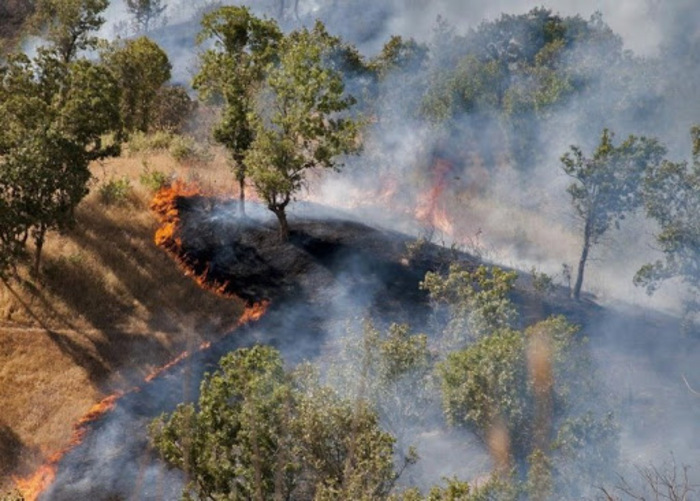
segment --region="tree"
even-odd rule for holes
[[[634,281],[637,286],[645,286],[650,294],[654,292],[662,282],[673,277],[680,277],[695,296],[694,304],[689,305],[691,309],[697,310],[698,293],[700,295],[700,226],[697,221],[700,210],[700,127],[696,126],[690,130],[693,143],[691,163],[685,162],[674,163],[669,161],[656,165],[649,171],[644,184],[644,202],[647,214],[658,223],[660,230],[655,239],[666,258],[644,266],[637,272]]]
[[[171,65],[165,52],[154,42],[145,36],[140,38],[116,42],[104,52],[102,56],[105,63],[118,83],[121,90],[120,109],[125,131],[130,132],[139,131],[146,132],[151,125],[157,98],[161,89],[171,76]]]
[[[33,238],[35,249],[34,272],[38,273],[45,236],[49,230],[69,227],[74,219],[74,209],[88,192],[87,184],[91,176],[88,166],[91,160],[118,153],[118,144],[103,145],[102,137],[106,132],[119,130],[118,87],[110,74],[96,64],[83,59],[66,64],[53,51],[40,51],[33,62],[23,55],[13,56],[0,71],[0,120],[5,125],[0,132],[0,204],[6,211],[0,221],[3,227],[0,234],[4,246],[14,253],[23,247],[29,235]]]
[[[207,99],[215,98],[223,102],[222,118],[213,131],[214,138],[226,147],[232,156],[234,173],[239,185],[239,213],[245,216],[245,183],[247,175],[246,154],[251,145],[255,135],[253,120],[255,113],[253,105],[265,75],[265,68],[275,59],[282,34],[274,21],[256,18],[246,7],[226,6],[207,14],[202,18],[202,29],[197,38],[199,44],[214,39],[213,46],[201,55],[199,71],[193,80],[193,87],[199,91],[201,97]]]
[[[495,267],[480,266],[472,271],[453,262],[446,277],[434,272],[428,272],[419,287],[428,291],[434,307],[438,313],[445,316],[445,325],[441,333],[442,341],[446,348],[462,348],[468,341],[472,341],[503,328],[510,327],[517,317],[517,312],[509,297],[518,273]]]
[[[332,389],[318,384],[318,377],[310,366],[303,366],[293,373],[285,371],[279,353],[267,345],[238,350],[222,358],[219,370],[207,376],[202,384],[198,404],[182,404],[169,416],[163,415],[151,424],[151,433],[154,444],[168,463],[183,470],[189,478],[185,498],[193,494],[200,499],[308,499],[329,500],[352,499],[386,499],[397,477],[393,464],[393,438],[379,428],[376,414],[365,402],[340,399]]]
[[[475,432],[489,448],[496,463],[507,471],[512,467],[521,472],[526,469],[529,474],[529,488],[541,491],[550,490],[547,471],[551,470],[556,485],[555,492],[571,493],[573,489],[600,478],[601,472],[609,473],[615,463],[617,430],[609,415],[599,410],[605,406],[586,346],[575,337],[577,329],[561,317],[553,317],[530,327],[523,332],[505,328],[482,338],[465,349],[449,353],[445,361],[438,365],[442,388],[443,408],[449,424],[467,427]]]
[[[571,151],[566,153],[561,157],[562,167],[565,173],[575,180],[568,188],[576,215],[583,224],[583,244],[578,266],[577,276],[572,294],[575,299],[579,300],[584,276],[584,269],[592,246],[598,243],[601,237],[613,226],[617,227],[629,212],[638,208],[642,202],[640,186],[648,169],[654,170],[660,165],[666,150],[657,140],[651,138],[630,136],[618,146],[613,145],[613,134],[606,128],[602,134],[600,142],[590,159],[585,157],[580,148],[571,145]]]
[[[95,48],[99,39],[94,34],[101,27],[105,20],[100,14],[108,7],[109,0],[38,0],[37,12],[39,25],[44,29],[46,38],[60,56],[63,63],[67,63],[75,59],[78,51]]]
[[[126,5],[128,12],[134,17],[134,30],[137,34],[141,32],[146,33],[153,28],[153,24],[159,20],[168,6],[163,0],[126,0]]]
[[[251,178],[258,193],[279,220],[281,240],[287,240],[289,232],[285,209],[294,196],[304,185],[307,171],[314,168],[337,169],[341,167],[337,160],[337,156],[356,152],[359,148],[358,121],[340,115],[354,103],[354,98],[345,95],[341,73],[329,65],[328,56],[339,43],[338,39],[330,36],[319,21],[312,30],[304,29],[291,33],[280,42],[279,62],[269,65],[267,80],[269,101],[262,103],[270,111],[270,117],[261,112],[255,123],[255,138],[246,154],[246,161],[251,171]]]

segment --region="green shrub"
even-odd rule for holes
[[[144,162],[144,171],[140,174],[139,179],[140,184],[152,192],[155,192],[167,184],[169,176],[163,172],[158,170],[151,170],[146,162]]]
[[[183,162],[187,160],[202,161],[206,161],[211,157],[206,149],[199,146],[191,136],[175,134],[168,131],[157,131],[150,134],[146,134],[139,132],[135,133],[130,137],[129,144],[129,149],[130,153],[134,153],[150,151],[168,151],[176,161]]]
[[[107,205],[119,205],[123,204],[127,201],[132,189],[131,183],[127,177],[123,176],[122,178],[112,178],[99,187],[99,194],[101,202]]]

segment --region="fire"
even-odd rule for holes
[[[428,226],[439,230],[446,235],[452,236],[454,228],[449,216],[442,196],[444,191],[447,186],[447,176],[452,166],[446,161],[438,159],[434,169],[434,180],[432,188],[428,191],[420,195],[415,212],[416,219],[422,223]]]
[[[158,218],[160,226],[156,231],[154,240],[156,245],[164,249],[174,259],[185,275],[191,277],[203,288],[225,297],[234,297],[234,295],[228,292],[229,282],[220,282],[210,279],[208,266],[201,272],[196,271],[185,258],[180,233],[180,215],[178,205],[178,201],[183,198],[198,196],[213,196],[213,194],[205,192],[196,184],[177,180],[171,185],[161,188],[155,195],[150,205],[151,210],[155,213]]]
[[[115,407],[120,398],[129,393],[140,391],[140,388],[136,387],[126,392],[118,392],[111,394],[92,406],[74,425],[70,441],[66,447],[48,457],[45,463],[41,466],[31,475],[27,477],[17,477],[13,478],[16,487],[22,495],[25,501],[36,501],[39,497],[54,481],[59,463],[64,456],[82,442],[88,430],[89,425],[98,420]],[[238,327],[259,320],[267,310],[270,302],[266,300],[246,306],[237,323]],[[156,369],[146,376],[143,380],[147,383],[153,380],[169,369],[191,356],[192,352],[188,350],[182,353],[166,364]],[[211,348],[211,341],[204,341],[199,346],[199,352]]]
[[[247,306],[239,319],[237,323],[238,327],[248,323],[258,321],[265,313],[270,303],[268,300],[264,300],[257,303]]]
[[[71,450],[81,443],[87,431],[87,426],[91,423],[99,419],[116,405],[117,400],[124,394],[122,392],[110,395],[94,405],[75,423],[70,441],[66,447],[48,457],[44,465],[38,468],[36,472],[28,477],[18,478],[13,478],[16,486],[22,495],[25,501],[36,501],[44,490],[51,485],[55,478],[58,464],[63,457]]]

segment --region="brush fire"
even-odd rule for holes
[[[183,270],[186,275],[192,277],[202,288],[227,297],[236,298],[231,294],[226,292],[226,284],[208,283],[206,273],[199,273],[189,268],[187,259],[181,254],[182,242],[179,233],[180,214],[177,201],[185,197],[204,196],[198,186],[177,181],[173,184],[158,191],[152,201],[151,208],[158,217],[160,225],[155,234],[155,243],[166,251]],[[32,474],[25,477],[17,477],[13,479],[17,488],[26,501],[36,501],[50,487],[54,480],[63,458],[82,443],[92,424],[100,420],[118,405],[120,399],[126,395],[141,391],[141,387],[135,387],[125,391],[118,391],[106,397],[94,405],[74,424],[71,439],[66,447],[50,455],[43,464]],[[144,384],[150,383],[185,361],[195,353],[211,348],[212,342],[206,341],[200,344],[196,351],[186,350],[162,366],[154,369],[144,377]],[[247,304],[237,322],[236,328],[260,320],[269,306],[269,301],[263,301]]]

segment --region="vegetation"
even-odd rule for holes
[[[167,7],[163,0],[126,0],[126,6],[129,13],[133,18],[133,31],[136,33],[146,33],[150,30],[157,27],[159,23],[164,23],[163,14]]]
[[[397,477],[393,465],[393,437],[380,429],[376,414],[362,401],[342,400],[332,389],[319,385],[313,372],[303,369],[293,374],[285,371],[279,353],[271,347],[257,346],[232,352],[221,360],[220,370],[207,377],[202,384],[198,405],[182,405],[171,415],[162,417],[150,427],[154,443],[167,462],[184,470],[191,480],[186,489],[199,498],[263,499],[386,499]]]
[[[157,44],[146,37],[114,42],[102,55],[105,65],[111,72],[121,89],[120,104],[120,109],[124,130],[129,133],[137,131],[146,132],[152,127],[157,98],[165,83],[169,81],[171,76],[171,65],[166,54]]]
[[[235,177],[239,184],[239,213],[245,216],[245,183],[247,175],[246,155],[254,139],[255,131],[253,122],[254,112],[254,102],[261,88],[266,68],[277,56],[277,47],[283,35],[274,21],[260,19],[251,14],[248,8],[233,6],[220,8],[204,16],[202,20],[202,30],[198,36],[198,44],[214,38],[213,47],[202,53],[200,71],[194,78],[193,86],[204,99],[217,99],[223,101],[222,118],[212,132],[215,139],[227,148],[232,158]]]
[[[317,24],[312,30],[303,29],[287,36],[280,42],[279,63],[268,68],[269,101],[265,104],[271,115],[262,114],[255,122],[255,138],[246,154],[246,161],[251,171],[251,177],[256,190],[279,220],[281,240],[287,240],[289,230],[285,211],[292,198],[304,185],[306,172],[315,168],[338,169],[340,165],[335,158],[339,155],[353,153],[359,149],[358,121],[338,115],[354,104],[354,99],[344,95],[344,88],[340,72],[327,65],[326,61],[339,41],[328,34],[322,24]]]
[[[561,159],[564,172],[575,180],[567,189],[577,216],[583,224],[583,244],[575,283],[572,292],[574,299],[579,300],[583,282],[584,272],[590,250],[612,226],[619,227],[619,223],[630,212],[641,206],[642,200],[640,188],[646,173],[659,167],[667,150],[654,139],[631,136],[618,146],[613,145],[613,134],[605,128],[601,137],[600,142],[591,158],[585,157],[580,149],[574,146]]]
[[[32,421],[15,438],[13,427],[28,416],[38,422],[62,403],[49,402],[39,419],[26,409],[37,407],[35,399],[5,406],[0,420],[0,455],[13,457],[11,466],[0,465],[0,476],[26,468],[32,462],[15,451],[62,449],[71,427],[61,437],[45,437],[60,421],[74,422],[111,377],[132,364],[143,372],[196,342],[185,320],[164,321],[181,307],[198,322],[216,323],[221,311],[237,310],[221,300],[200,311],[193,292],[152,252],[152,221],[140,211],[147,198],[174,178],[215,178],[217,189],[228,184],[211,171],[216,160],[195,128],[198,121],[215,124],[209,133],[228,154],[240,195],[239,214],[245,215],[245,189],[248,182],[276,217],[283,242],[290,235],[286,209],[315,176],[340,169],[366,143],[371,155],[357,164],[371,170],[370,183],[391,194],[384,198],[388,206],[404,196],[409,211],[428,198],[430,216],[450,215],[445,193],[472,210],[482,192],[481,177],[496,191],[513,174],[528,187],[502,198],[566,213],[547,192],[557,161],[545,162],[563,144],[544,145],[542,132],[569,128],[568,113],[576,114],[570,132],[584,146],[597,141],[590,156],[574,145],[560,159],[563,172],[574,180],[567,190],[582,229],[582,245],[572,295],[578,301],[592,249],[631,214],[653,222],[662,259],[644,265],[633,279],[652,293],[666,280],[681,279],[700,310],[700,126],[691,128],[691,160],[674,163],[653,136],[630,135],[617,145],[607,122],[619,129],[638,124],[642,134],[653,127],[662,107],[681,114],[667,89],[682,90],[696,80],[662,76],[667,53],[641,60],[622,50],[622,40],[595,14],[591,19],[565,17],[541,7],[522,15],[505,15],[460,34],[440,21],[429,44],[393,36],[372,60],[322,24],[284,33],[275,20],[257,17],[246,7],[222,6],[204,15],[198,40],[202,52],[193,86],[205,104],[196,107],[187,93],[191,90],[170,83],[172,64],[157,43],[143,37],[107,43],[96,36],[109,0],[18,0],[0,6],[0,274],[2,327],[20,317],[29,329],[3,333],[0,394],[40,385],[43,395],[64,395],[42,381],[87,389],[57,412],[45,429]],[[549,293],[555,289],[551,277],[531,267],[540,318],[529,326],[515,302],[530,292],[516,289],[517,273],[493,266],[453,263],[446,270],[430,253],[437,253],[425,239],[406,246],[406,256],[399,264],[422,274],[429,268],[415,296],[430,300],[434,315],[415,332],[391,318],[368,320],[360,331],[324,346],[317,365],[286,367],[280,353],[267,345],[238,350],[221,359],[220,369],[204,378],[197,403],[183,404],[151,425],[152,440],[165,462],[186,474],[185,499],[367,499],[393,500],[563,499],[591,495],[618,467],[618,430],[585,340],[576,327],[558,315],[544,320],[542,312],[572,311],[578,321],[596,313]],[[455,431],[476,435],[495,466],[488,480],[478,485],[454,476],[439,485],[419,483],[409,474],[421,451],[413,448],[421,440]],[[642,488],[623,482],[614,489],[603,488],[606,496],[682,498],[697,488],[675,465],[670,470],[640,468]],[[166,4],[162,0],[126,0],[136,33],[149,31],[160,23]],[[35,56],[9,52],[31,14],[43,41]],[[22,387],[21,378],[5,377],[28,351],[46,370]],[[274,1],[280,19],[304,16],[298,2]],[[44,257],[48,232],[57,231],[56,243]],[[113,163],[127,137],[130,156]],[[27,244],[34,247],[34,261],[25,263]],[[93,174],[101,171],[102,184],[92,185]],[[225,331],[234,320],[215,325]]]
[[[457,348],[500,329],[510,327],[516,318],[517,312],[509,297],[518,273],[494,267],[479,266],[476,270],[471,271],[462,267],[458,264],[452,264],[446,277],[434,272],[427,273],[421,287],[429,292],[432,302],[445,319],[445,325],[442,331],[443,341],[448,347]]]
[[[689,307],[694,312],[699,310],[698,299],[700,292],[700,229],[697,223],[697,215],[700,208],[700,127],[696,126],[691,131],[693,143],[691,163],[683,162],[675,163],[668,161],[655,165],[647,174],[644,187],[644,202],[648,216],[658,223],[660,230],[655,239],[664,255],[665,260],[645,265],[639,270],[634,279],[636,284],[645,286],[649,293],[653,293],[662,281],[679,276],[690,288],[693,298]]]

